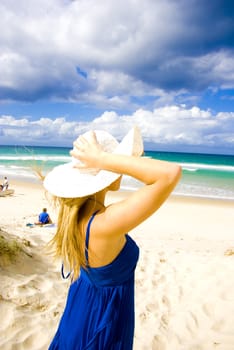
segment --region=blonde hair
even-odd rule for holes
[[[62,259],[64,266],[72,271],[73,279],[76,279],[79,275],[80,267],[86,267],[85,250],[85,241],[82,230],[80,230],[79,223],[79,217],[82,211],[82,207],[85,203],[88,197],[76,198],[60,198],[56,197],[58,198],[54,198],[55,204],[59,204],[59,212],[57,226],[57,230],[55,235],[49,243],[49,247],[53,248],[53,253],[54,257]]]
[[[55,234],[48,244],[49,251],[52,251],[52,255],[56,258],[62,259],[63,265],[70,270],[73,280],[78,278],[80,271],[80,267],[86,268],[87,264],[85,256],[85,241],[83,234],[78,225],[80,213],[82,214],[82,208],[90,196],[78,198],[64,198],[53,196],[46,191],[46,196],[49,202],[52,202],[55,207],[59,207],[59,212],[58,216],[57,229]],[[42,169],[37,165],[32,168],[42,182],[45,177],[42,172]]]

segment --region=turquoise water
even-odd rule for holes
[[[234,156],[228,155],[202,154],[167,152],[149,152],[145,155],[155,158],[176,162],[180,164],[183,170],[181,182],[177,185],[176,192],[178,194],[185,195],[189,195],[212,198],[234,199]]]
[[[230,199],[234,201],[234,156],[228,155],[213,155],[185,153],[145,151],[145,156],[179,163],[183,168],[182,179],[174,191],[174,194],[186,196],[194,196],[212,198]],[[41,168],[45,173],[55,166],[70,161],[69,152],[70,148],[54,147],[33,147],[11,146],[0,146],[0,177],[8,176],[9,180],[14,179],[26,179],[32,181],[37,181],[37,177],[33,171],[34,166]],[[131,190],[141,185],[133,179],[125,177],[121,188]]]

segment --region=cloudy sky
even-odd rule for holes
[[[108,130],[120,139],[132,125],[139,125],[144,136],[145,144],[148,149],[229,153],[234,153],[234,4],[233,0],[83,0],[1,0],[0,5],[0,144],[50,145],[71,146],[72,140],[82,132],[91,128]]]

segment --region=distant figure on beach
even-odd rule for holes
[[[0,185],[0,193],[3,189],[3,185]]]
[[[4,180],[2,186],[2,190],[4,191],[8,189],[9,185],[9,183],[7,177],[4,177]]]
[[[35,222],[35,225],[40,225],[51,224],[52,222],[52,221],[48,213],[47,212],[47,208],[43,208],[42,212],[40,213],[38,218],[38,222]]]
[[[44,186],[47,191],[52,194],[59,206],[59,213],[56,233],[50,244],[54,250],[54,255],[63,262],[61,272],[64,278],[71,277],[71,283],[68,294],[66,305],[56,333],[50,345],[49,350],[65,349],[74,350],[82,349],[97,350],[132,350],[134,333],[134,275],[139,255],[139,249],[136,243],[128,233],[154,213],[167,199],[179,180],[181,171],[179,166],[173,163],[142,157],[143,147],[140,130],[134,127],[124,138],[120,143],[110,134],[101,130],[88,132],[79,137],[73,144],[73,149],[70,153],[73,157],[73,162],[55,167],[44,179]],[[122,175],[130,176],[142,182],[142,186],[119,201],[105,206],[105,198],[108,191],[119,191]],[[66,276],[64,269],[68,271]]]

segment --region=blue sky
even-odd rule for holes
[[[135,124],[141,128],[147,149],[225,153],[234,153],[234,2],[230,0],[143,0],[74,0],[21,0],[1,0],[0,7],[1,18],[0,49],[0,144],[49,145],[71,146],[73,140],[81,133],[90,129],[106,129],[119,139]]]

